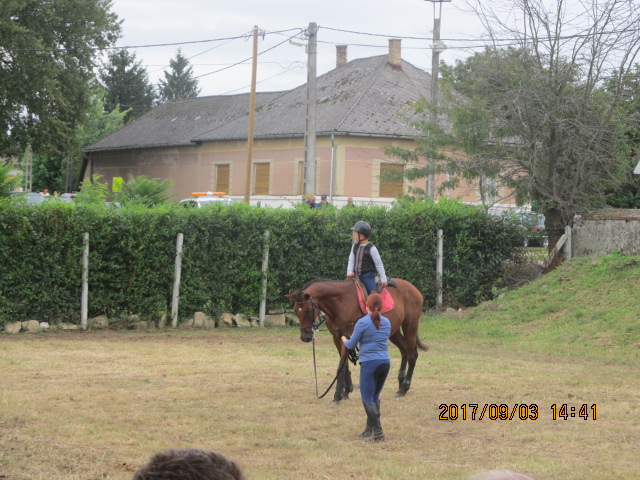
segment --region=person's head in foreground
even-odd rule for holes
[[[172,449],[155,453],[149,461],[134,474],[133,480],[246,480],[238,466],[231,460],[219,453],[196,449]]]

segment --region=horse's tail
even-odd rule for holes
[[[424,351],[428,351],[429,347],[420,340],[420,338],[416,336],[416,343],[417,347]]]

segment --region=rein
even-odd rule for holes
[[[358,358],[357,350],[347,350],[347,354],[341,360],[339,368],[332,382],[322,395],[318,395],[318,388],[317,367],[316,354],[315,337],[317,332],[321,331],[320,326],[325,322],[326,317],[317,322],[319,315],[315,315],[316,309],[319,310],[313,298],[310,295],[309,300],[300,302],[295,300],[295,305],[302,304],[311,303],[311,316],[313,320],[311,325],[304,327],[299,327],[300,330],[307,331],[311,328],[312,334],[314,373],[316,393],[317,398],[320,399],[324,398],[331,389],[333,387],[345,366],[347,359],[350,359],[355,365]],[[333,332],[356,323],[357,322],[351,322],[351,323],[338,327],[327,329],[327,331]]]

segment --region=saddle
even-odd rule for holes
[[[387,288],[383,288],[380,282],[377,282],[376,286],[373,292],[378,293],[381,295],[383,303],[382,309],[380,313],[385,313],[391,311],[395,306],[393,298]],[[353,280],[356,286],[358,302],[363,315],[367,313],[366,304],[368,296],[366,289],[357,278]],[[387,283],[387,287],[397,288],[397,284],[394,279],[389,279]]]

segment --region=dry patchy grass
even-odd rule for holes
[[[387,442],[370,445],[354,437],[366,421],[357,390],[337,408],[315,397],[311,345],[299,342],[297,329],[208,331],[51,333],[35,335],[0,336],[0,478],[14,480],[126,479],[156,451],[170,447],[193,447],[219,451],[239,462],[249,479],[464,479],[484,469],[505,468],[524,472],[539,480],[627,479],[640,478],[637,448],[640,434],[638,366],[605,361],[570,361],[463,341],[431,342],[431,351],[421,354],[410,393],[403,399],[395,399],[395,372],[382,393],[382,416]],[[538,420],[475,420],[439,421],[440,404],[470,404],[538,404]],[[338,362],[327,332],[319,336],[317,347],[321,389],[329,384]],[[554,404],[597,404],[598,420],[552,420],[550,405]],[[398,352],[392,347],[392,372],[398,371]]]

